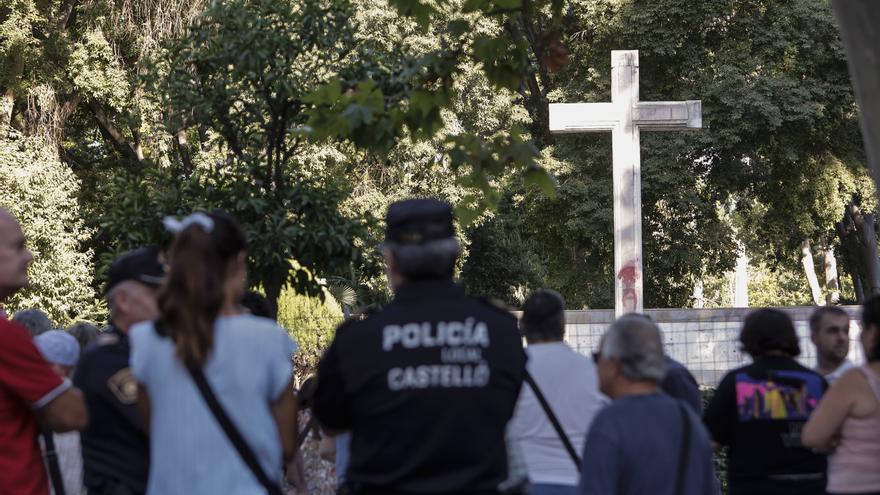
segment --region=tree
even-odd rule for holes
[[[177,172],[179,178],[193,177],[202,187],[201,198],[206,205],[224,206],[246,225],[251,243],[251,282],[264,288],[270,301],[276,302],[284,285],[294,283],[297,289],[317,294],[316,286],[302,270],[293,270],[295,259],[303,269],[317,269],[323,273],[344,273],[359,255],[352,242],[361,233],[363,222],[340,215],[339,206],[346,193],[325,178],[310,177],[303,166],[305,110],[308,91],[329,80],[333,80],[352,63],[348,57],[353,38],[347,3],[314,0],[296,3],[270,0],[234,0],[210,5],[181,39],[172,41],[163,52],[156,66],[158,106],[168,112],[167,126],[182,150]],[[197,166],[190,157],[189,141],[218,152],[212,162]],[[210,132],[218,142],[199,142],[199,133]]]
[[[833,243],[833,225],[840,215],[840,205],[865,178],[850,86],[833,19],[823,0],[722,2],[685,3],[678,0],[616,2],[612,1],[570,2],[563,41],[570,49],[572,64],[553,76],[546,91],[551,101],[608,101],[609,95],[608,53],[614,48],[640,49],[641,97],[645,100],[703,99],[704,130],[686,135],[642,134],[642,176],[647,306],[687,306],[695,280],[719,276],[732,268],[736,255],[733,219],[738,218],[747,248],[755,262],[797,270],[801,244],[806,237]],[[557,200],[538,198],[527,209],[524,237],[537,240],[551,286],[562,287],[570,302],[598,307],[611,305],[611,246],[610,148],[607,136],[559,136],[552,147],[545,148],[543,165],[558,176],[560,184]]]
[[[0,141],[0,206],[8,209],[21,223],[28,247],[34,255],[34,261],[29,270],[30,286],[11,298],[6,309],[10,312],[35,307],[45,311],[55,322],[65,325],[79,319],[93,320],[99,317],[99,308],[91,285],[92,271],[89,263],[90,253],[83,250],[83,242],[92,233],[83,226],[76,197],[79,187],[77,179],[42,142],[34,138],[27,138],[13,132]]]
[[[461,271],[460,278],[465,289],[470,295],[498,300],[511,307],[520,307],[529,293],[542,287],[542,281],[529,257],[529,249],[520,235],[519,219],[511,213],[513,208],[512,199],[504,199],[499,206],[497,213],[478,224],[472,226],[465,232],[469,241],[467,257]]]

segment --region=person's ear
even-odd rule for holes
[[[382,252],[384,260],[390,272],[393,268],[396,269],[396,263],[393,255],[390,249],[385,248]]]
[[[242,277],[246,276],[247,260],[247,255],[246,251],[242,250],[231,262],[231,272],[234,276],[238,277]]]
[[[125,286],[120,285],[116,290],[113,296],[114,300],[114,304],[120,313],[125,314],[129,311],[129,295]]]
[[[619,359],[610,359],[608,361],[611,368],[611,372],[612,377],[616,377],[622,375],[622,367],[621,363]]]

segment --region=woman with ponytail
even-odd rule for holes
[[[196,213],[180,221],[168,218],[164,225],[176,234],[170,252],[168,277],[159,292],[160,319],[135,326],[131,333],[132,352],[131,369],[138,382],[141,410],[151,438],[151,463],[147,493],[152,495],[233,493],[242,495],[274,493],[282,472],[282,460],[293,456],[296,443],[296,404],[292,386],[292,356],[296,346],[285,331],[270,320],[248,315],[239,304],[246,287],[246,238],[234,217],[216,210],[209,213]]]

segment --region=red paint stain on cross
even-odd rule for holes
[[[636,312],[638,305],[638,294],[637,285],[641,275],[637,268],[637,262],[634,260],[625,264],[617,274],[617,278],[621,281],[622,287],[622,298],[624,313]]]

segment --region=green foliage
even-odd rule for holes
[[[805,276],[802,269],[796,271],[782,265],[773,270],[766,265],[751,259],[748,269],[749,275],[748,287],[749,307],[795,306],[808,305],[813,304],[809,287],[805,281]],[[735,283],[734,274],[729,272],[715,277],[706,276],[703,280],[704,294],[704,307],[730,307],[734,304]]]
[[[81,40],[74,43],[70,54],[68,70],[74,87],[83,93],[107,103],[115,110],[122,111],[129,102],[130,86],[124,69],[118,61],[108,41],[100,29],[95,29],[84,34]]]
[[[324,273],[348,273],[351,263],[359,261],[360,253],[354,246],[352,239],[366,234],[366,220],[354,220],[340,215],[337,209],[344,196],[341,190],[305,179],[294,182],[275,198],[278,206],[272,203],[245,177],[208,169],[196,171],[190,178],[175,177],[162,169],[142,175],[120,176],[101,193],[115,206],[95,212],[102,227],[93,241],[108,247],[101,256],[99,265],[102,274],[120,252],[147,244],[164,244],[168,239],[160,221],[167,215],[182,216],[197,210],[220,208],[232,213],[244,227],[249,243],[249,273],[251,285],[279,289],[289,283],[300,292],[318,295],[320,288],[309,270],[317,269]]]
[[[292,270],[291,260],[297,260],[301,267],[328,274],[347,273],[360,254],[354,247],[354,238],[365,233],[364,227],[371,217],[357,220],[340,215],[339,207],[347,192],[332,178],[310,177],[304,170],[302,130],[307,118],[303,111],[311,90],[337,77],[346,64],[352,37],[348,2],[336,1],[281,2],[269,0],[213,2],[182,38],[171,41],[156,61],[153,87],[158,105],[170,114],[167,125],[191,134],[194,139],[207,128],[215,138],[201,140],[203,154],[207,155],[215,150],[227,152],[201,165],[186,161],[169,170],[155,172],[164,177],[155,182],[157,188],[167,180],[187,182],[186,192],[154,208],[154,212],[184,211],[195,208],[222,207],[237,217],[246,227],[250,242],[252,282],[264,287],[270,300],[276,300],[282,287],[289,283],[302,292],[320,294],[314,280],[304,270]]]
[[[332,81],[315,90],[308,100],[313,106],[309,123],[313,139],[335,138],[350,141],[368,150],[389,150],[405,136],[415,139],[431,139],[440,135],[444,144],[442,149],[454,171],[467,170],[458,179],[459,183],[481,193],[468,195],[457,210],[469,224],[487,207],[495,207],[500,198],[496,185],[508,173],[527,174],[530,180],[546,190],[552,189],[553,181],[537,178],[546,171],[535,161],[539,150],[523,136],[517,126],[499,128],[491,136],[452,133],[442,136],[445,122],[443,111],[455,107],[454,83],[465,67],[478,64],[489,83],[496,89],[517,90],[532,71],[527,42],[522,36],[511,36],[502,28],[508,23],[529,16],[531,12],[552,4],[555,24],[561,21],[561,7],[558,2],[530,2],[528,9],[523,1],[464,2],[460,13],[480,13],[463,16],[451,8],[452,14],[441,11],[447,2],[389,2],[401,15],[413,18],[423,31],[436,30],[440,43],[426,52],[413,54],[404,49],[397,50],[402,56],[389,60],[386,68],[361,75],[356,73],[342,83]],[[372,47],[366,42],[362,48],[368,52]],[[403,49],[404,43],[393,43]],[[476,214],[468,214],[468,210],[476,210]]]
[[[12,87],[17,85],[16,75],[20,72],[23,59],[33,55],[36,43],[32,33],[32,26],[41,21],[33,2],[26,0],[13,0],[0,7],[0,86]]]
[[[733,229],[738,226],[750,254],[773,270],[783,265],[788,273],[798,272],[798,246],[806,237],[833,242],[832,220],[842,215],[841,203],[870,185],[863,169],[851,90],[832,15],[824,0],[785,2],[746,1],[734,5],[720,0],[689,4],[678,0],[572,1],[564,39],[572,52],[572,64],[551,78],[547,90],[550,101],[609,101],[609,51],[624,48],[640,50],[640,96],[642,101],[702,99],[704,129],[693,133],[645,133],[641,135],[643,225],[646,307],[687,306],[695,280],[717,278],[733,268],[736,252]],[[613,289],[610,138],[606,135],[559,136],[554,145],[544,149],[542,164],[560,179],[556,200],[540,197],[527,200],[523,235],[541,252],[548,285],[561,290],[575,306],[610,307]],[[775,301],[794,300],[780,295]]]
[[[516,217],[510,214],[512,207],[512,201],[504,200],[501,205],[497,214],[485,220],[481,224],[472,226],[465,232],[470,242],[467,257],[460,274],[460,280],[468,294],[499,300],[511,308],[520,308],[528,294],[542,286],[541,280],[529,258],[528,246],[520,236],[520,225]]]
[[[277,295],[284,284],[319,295],[314,275],[348,280],[361,306],[388,299],[377,248],[382,215],[390,201],[413,196],[438,196],[455,204],[462,223],[466,262],[461,273],[470,287],[510,302],[539,281],[562,292],[572,307],[609,307],[612,303],[612,216],[609,136],[549,136],[546,103],[609,100],[608,51],[625,48],[641,50],[641,100],[703,99],[705,129],[692,134],[642,134],[643,200],[647,305],[687,306],[694,281],[715,285],[734,264],[737,231],[757,267],[753,301],[800,301],[798,247],[807,238],[817,246],[838,244],[831,228],[853,193],[873,199],[873,187],[865,172],[849,82],[834,23],[825,0],[766,1],[598,0],[361,0],[264,0],[128,2],[97,0],[76,3],[74,15],[65,18],[60,1],[9,0],[0,7],[0,122],[46,142],[39,151],[59,158],[81,180],[76,199],[95,259],[97,289],[109,260],[124,248],[167,241],[160,217],[218,205],[243,218],[252,239],[251,281]],[[291,259],[312,271],[292,270]]]
[[[289,332],[299,346],[294,358],[296,374],[302,378],[314,373],[318,361],[322,355],[324,350],[332,341],[336,327],[343,321],[343,313],[338,303],[331,297],[325,293],[323,298],[298,294],[292,290],[286,289],[282,292],[278,305],[278,323]]]
[[[11,133],[0,140],[0,206],[8,209],[21,223],[29,247],[35,258],[29,270],[30,287],[18,293],[5,303],[8,312],[34,307],[43,310],[57,323],[64,325],[80,319],[101,320],[101,311],[90,284],[92,276],[89,260],[90,253],[82,250],[83,242],[92,234],[83,225],[76,197],[79,187],[77,179],[41,141]]]

